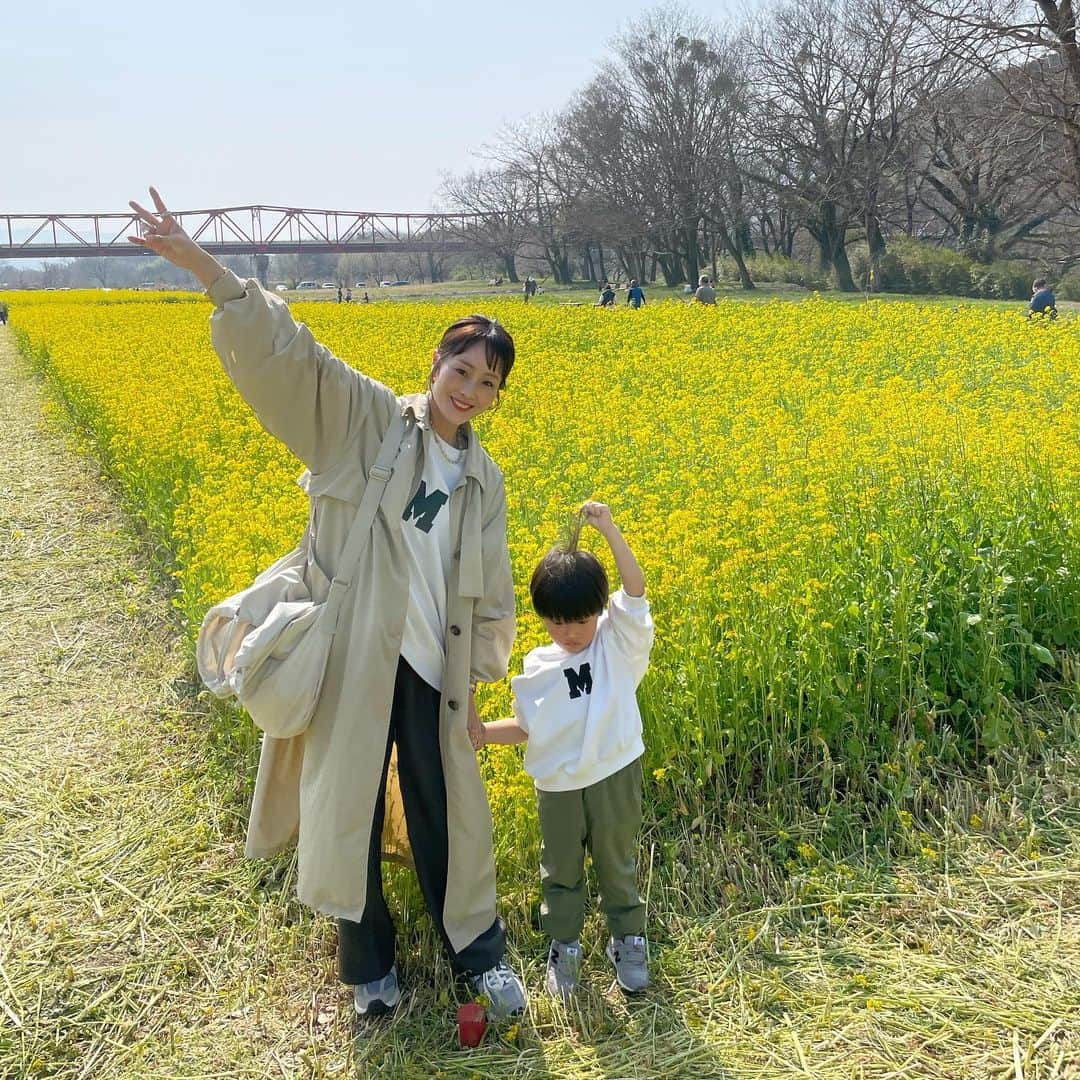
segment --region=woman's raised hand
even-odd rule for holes
[[[194,274],[206,288],[224,270],[213,257],[188,236],[167,208],[158,191],[152,185],[148,190],[156,208],[156,214],[147,210],[135,201],[129,203],[141,223],[141,235],[128,235],[129,242],[149,248],[156,254],[173,264]]]

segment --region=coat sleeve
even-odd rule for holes
[[[283,442],[315,474],[333,466],[366,423],[375,422],[380,433],[387,427],[397,400],[391,390],[339,360],[315,340],[307,327],[294,321],[285,301],[263,290],[254,279],[242,282],[229,270],[212,285],[208,293],[216,308],[211,317],[211,340],[227,375],[268,432]]]
[[[483,557],[483,595],[473,603],[471,678],[478,682],[498,682],[506,676],[516,628],[515,596],[507,538],[507,506],[501,475],[489,501],[486,491],[481,538]]]

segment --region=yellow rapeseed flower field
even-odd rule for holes
[[[514,334],[519,356],[501,407],[479,423],[484,444],[505,472],[521,620],[514,664],[543,634],[528,605],[527,583],[536,558],[559,537],[572,510],[588,497],[608,501],[646,570],[658,631],[653,663],[641,695],[647,730],[647,774],[657,803],[686,809],[689,793],[760,791],[797,783],[813,806],[838,789],[901,793],[900,749],[927,744],[968,752],[1028,737],[1012,704],[1052,670],[1061,649],[1079,646],[1080,347],[1072,320],[1047,325],[991,308],[872,303],[856,306],[814,298],[799,304],[652,305],[640,311],[530,306],[499,299],[484,306]],[[260,429],[225,377],[209,344],[207,303],[190,295],[65,293],[13,295],[12,319],[28,353],[38,357],[75,423],[93,439],[128,502],[169,552],[179,607],[193,635],[205,609],[294,544],[306,519],[297,461]],[[402,393],[422,388],[440,331],[475,305],[458,303],[352,305],[294,303],[294,315],[339,356]],[[514,752],[485,751],[489,782],[504,841],[532,806]],[[508,687],[486,690],[487,716],[508,710]]]

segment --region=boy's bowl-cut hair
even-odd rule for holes
[[[535,611],[542,618],[558,622],[578,621],[602,613],[609,599],[609,583],[605,569],[597,557],[588,551],[556,547],[547,553],[536,567],[530,583],[530,594]]]

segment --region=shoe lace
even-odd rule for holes
[[[482,980],[484,985],[488,988],[494,990],[504,990],[515,982],[514,972],[503,962],[483,973]]]

